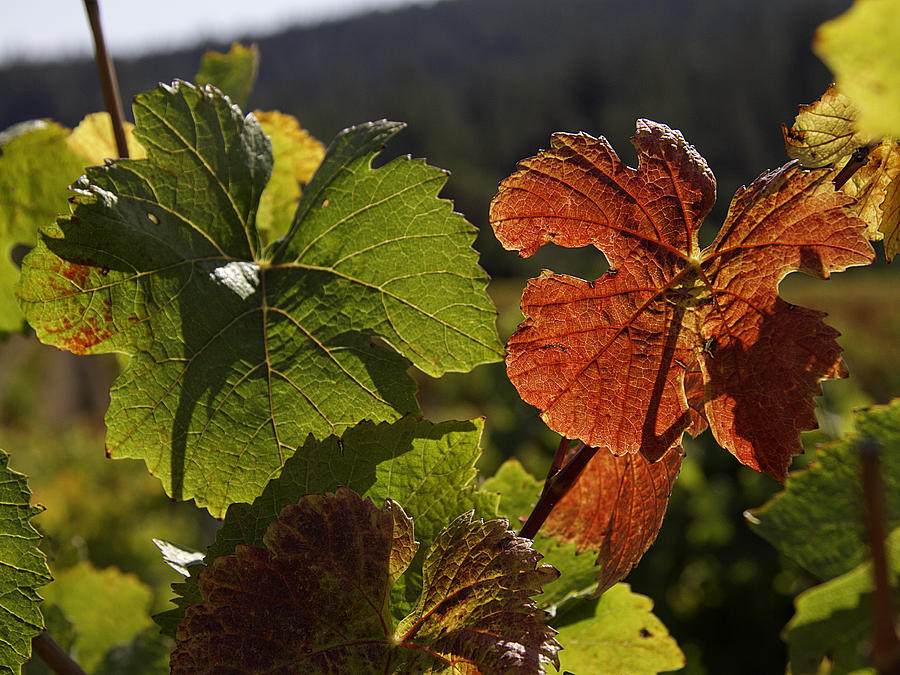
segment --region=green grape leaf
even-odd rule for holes
[[[238,544],[262,546],[264,533],[285,505],[297,503],[305,494],[328,492],[344,486],[378,503],[390,499],[400,504],[416,524],[416,538],[422,545],[392,590],[391,607],[397,620],[412,610],[421,590],[423,556],[443,527],[463,512],[472,511],[480,518],[492,518],[498,513],[496,495],[475,489],[476,471],[473,466],[481,453],[479,446],[484,424],[483,419],[435,424],[408,416],[392,424],[364,422],[346,431],[341,438],[331,437],[321,442],[311,438],[287,461],[281,475],[272,481],[252,504],[235,504],[229,507],[224,521],[206,555],[207,563],[217,556],[233,554]],[[191,569],[191,577],[184,582],[173,584],[176,608],[155,617],[165,632],[173,636],[186,606],[197,601],[196,585],[198,572]]]
[[[864,561],[867,553],[858,444],[862,437],[871,437],[881,446],[881,474],[884,482],[885,508],[888,529],[900,528],[900,398],[888,405],[872,407],[856,413],[856,430],[842,439],[819,447],[814,461],[808,468],[789,474],[784,490],[762,506],[746,514],[753,529],[786,555],[823,580],[845,573]]]
[[[31,639],[43,630],[44,624],[39,607],[41,599],[35,590],[50,581],[50,574],[44,554],[38,548],[39,535],[29,521],[44,509],[30,504],[31,495],[25,476],[8,468],[9,456],[0,449],[0,609],[0,673],[18,673],[22,664],[31,656]]]
[[[202,58],[200,67],[195,79],[198,85],[211,85],[217,88],[229,97],[237,106],[244,107],[256,81],[259,61],[259,52],[256,44],[246,47],[234,41],[228,53],[223,53],[212,50],[207,51]]]
[[[685,657],[665,627],[652,612],[653,604],[649,598],[632,592],[627,584],[619,583],[612,587],[597,600],[583,601],[564,614],[557,617],[554,625],[559,631],[557,638],[562,646],[560,653],[560,670],[579,674],[597,672],[598,664],[602,664],[602,672],[633,675],[648,675],[680,669],[685,666]]]
[[[803,592],[795,600],[795,614],[787,625],[782,635],[788,646],[792,675],[818,675],[822,672],[819,667],[826,655],[831,662],[831,673],[876,674],[865,655],[870,649],[873,632],[871,598],[874,585],[871,562],[864,562],[846,573]],[[886,550],[894,593],[894,607],[900,599],[900,585],[900,527],[889,535],[886,542]]]
[[[441,672],[450,664],[472,664],[483,674],[508,672],[543,673],[545,664],[556,661],[555,633],[541,622],[544,615],[529,599],[557,572],[537,563],[540,557],[529,545],[506,530],[506,521],[473,521],[470,514],[459,517],[440,534],[426,556],[421,597],[414,611],[395,627],[390,607],[390,588],[416,553],[412,522],[397,503],[387,499],[381,509],[346,487],[333,493],[305,496],[296,504],[286,506],[264,535],[265,548],[239,544],[234,555],[217,557],[199,577],[203,601],[190,607],[178,629],[177,646],[171,658],[172,673],[208,672],[226,663],[233,673],[281,670],[306,673]]]
[[[107,652],[117,645],[131,641],[138,633],[152,624],[148,612],[152,599],[152,590],[135,576],[112,567],[100,570],[86,562],[56,574],[54,580],[43,591],[46,600],[57,605],[73,623],[77,631],[73,649],[76,654],[79,665],[89,672],[102,662]]]
[[[69,130],[51,121],[35,120],[16,125],[0,133],[0,333],[18,331],[24,327],[24,318],[15,299],[13,288],[19,277],[18,263],[35,242],[39,228],[53,222],[58,213],[69,213],[68,197],[72,195],[66,188],[82,173],[84,165],[100,163],[103,158],[116,156],[109,119],[107,113],[98,113],[85,118],[75,130]],[[127,125],[131,151],[140,153],[140,149],[130,136],[130,125]]]
[[[860,108],[859,125],[861,130],[876,139],[885,136],[900,137],[900,52],[895,48],[900,41],[900,5],[893,0],[857,0],[849,10],[819,27],[813,43],[814,50],[835,74],[838,86]]]
[[[44,231],[37,247],[25,259],[18,293],[27,318],[42,340],[77,353],[124,352],[133,358],[112,388],[107,418],[109,456],[142,458],[174,499],[192,498],[220,518],[230,503],[253,500],[310,433],[321,439],[364,420],[392,420],[417,409],[414,380],[406,373],[409,361],[432,377],[502,358],[494,324],[495,311],[485,292],[486,278],[471,247],[476,230],[437,196],[447,174],[418,160],[398,158],[374,170],[370,164],[380,149],[403,125],[383,121],[350,128],[337,137],[304,194],[288,235],[263,247],[255,222],[256,209],[272,168],[271,145],[253,115],[245,117],[218,92],[177,81],[135,98],[136,135],[149,151],[146,160],[123,160],[89,170],[78,186],[74,213]]]
[[[575,544],[561,544],[553,538],[538,533],[534,540],[534,548],[544,556],[544,563],[556,568],[560,573],[559,578],[546,586],[543,591],[535,600],[538,607],[555,615],[565,603],[592,594],[597,586],[595,559],[592,555],[577,554]],[[500,497],[498,512],[512,524],[520,525],[534,507],[544,485],[528,473],[517,459],[509,459],[500,466],[494,476],[484,482],[482,490],[486,492],[498,492]]]
[[[326,154],[324,145],[304,131],[294,117],[275,111],[253,111],[255,115],[271,142],[274,162],[271,178],[261,196],[257,218],[257,227],[263,240],[267,242],[282,236],[288,231],[301,196],[302,186],[308,184]]]

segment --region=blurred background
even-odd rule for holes
[[[165,4],[100,3],[125,102],[158,82],[194,76],[205,48],[226,51],[231,40],[258,44],[262,62],[249,108],[287,111],[324,143],[349,124],[380,118],[403,120],[410,125],[384,152],[389,157],[410,152],[452,172],[444,194],[481,230],[477,243],[499,313],[498,326],[504,340],[519,322],[518,299],[525,280],[545,267],[591,279],[605,271],[605,260],[593,250],[543,250],[527,261],[501,249],[487,225],[487,209],[499,181],[513,171],[517,161],[547,146],[553,131],[581,131],[606,136],[627,164],[635,161],[629,139],[639,116],[677,127],[707,160],[718,180],[719,201],[700,234],[710,242],[736,188],[786,161],[779,125],[791,123],[799,105],[816,100],[830,82],[830,74],[809,49],[815,27],[849,7],[849,0],[452,0],[418,3],[361,1],[280,4],[261,0],[231,11],[229,2]],[[71,357],[15,335],[0,346],[0,446],[12,454],[11,466],[28,474],[37,500],[49,508],[36,522],[48,535],[45,545],[55,571],[85,561],[134,573],[154,589],[154,609],[164,609],[174,572],[162,565],[149,537],[159,537],[202,550],[216,528],[187,504],[169,504],[141,464],[104,460],[102,419],[117,364],[111,359]],[[659,539],[627,581],[656,602],[656,611],[688,655],[684,673],[783,673],[786,653],[778,635],[792,613],[792,596],[814,582],[745,526],[742,511],[758,506],[780,488],[773,480],[741,467],[706,434],[686,444],[688,454]],[[830,323],[840,330],[852,378],[826,384],[820,411],[821,430],[805,435],[806,454],[795,467],[813,458],[815,445],[842,434],[851,409],[900,394],[900,354],[900,293],[878,245],[880,262],[821,281],[792,275],[781,286],[788,301],[828,311]],[[39,16],[7,13],[0,62],[0,129],[27,119],[49,117],[70,127],[103,105],[81,2],[42,2]],[[422,409],[431,420],[487,416],[481,471],[489,476],[506,457],[515,456],[541,478],[558,441],[508,383],[502,363],[436,381],[419,376]],[[197,20],[185,13],[192,4],[202,7]]]

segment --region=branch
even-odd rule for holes
[[[40,657],[49,668],[58,675],[87,675],[81,668],[57,642],[53,639],[49,633],[45,630],[32,639],[32,652]]]
[[[892,591],[889,579],[886,553],[884,545],[885,535],[885,520],[883,487],[880,472],[880,446],[872,437],[865,437],[859,447],[862,474],[863,496],[865,507],[865,517],[868,542],[872,558],[875,589],[872,600],[872,606],[874,630],[872,653],[872,659],[880,675],[893,675],[900,672],[900,642],[897,635],[892,604]]]
[[[569,439],[563,439],[551,465],[543,490],[539,499],[518,536],[533,539],[555,506],[568,492],[587,464],[597,451],[596,447],[586,446],[582,441],[572,453],[570,458],[561,469],[557,469],[568,447]]]
[[[118,154],[120,158],[128,158],[128,151],[124,128],[124,115],[114,67],[111,57],[106,48],[100,19],[99,8],[97,0],[83,0],[94,39],[95,51],[95,59],[107,110],[110,115]]]

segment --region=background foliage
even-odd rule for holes
[[[701,149],[718,176],[721,196],[784,159],[778,124],[790,122],[798,105],[822,93],[831,76],[808,50],[813,27],[850,3],[795,0],[767,5],[739,2],[607,2],[519,3],[458,1],[306,29],[258,40],[263,66],[249,105],[294,113],[316,137],[326,140],[346,124],[385,117],[410,121],[391,153],[410,151],[454,172],[445,194],[480,227],[497,183],[520,159],[546,144],[548,130],[601,132],[622,148],[638,115],[662,120],[679,129]],[[36,501],[51,507],[34,523],[47,535],[43,543],[55,574],[90,563],[101,569],[115,564],[150,586],[155,610],[165,607],[169,582],[181,578],[161,565],[151,535],[203,550],[216,526],[190,505],[168,504],[158,498],[158,484],[136,463],[110,465],[99,453],[106,388],[118,367],[114,359],[71,360],[17,336],[0,346],[0,447],[14,449],[14,468],[29,475]],[[657,543],[629,579],[632,588],[656,600],[655,611],[687,653],[687,673],[778,672],[787,655],[778,634],[793,613],[791,597],[817,580],[755,535],[742,521],[743,511],[760,505],[779,488],[773,480],[744,470],[704,437],[687,444],[687,457]],[[818,431],[804,436],[809,458],[817,443],[838,437],[849,428],[849,410],[900,393],[898,362],[900,319],[900,291],[879,266],[824,282],[790,277],[782,285],[783,294],[796,304],[827,310],[840,332],[852,378],[826,386]],[[499,363],[436,381],[419,376],[419,400],[426,417],[437,420],[487,416],[481,471],[490,476],[506,457],[515,454],[534,475],[542,475],[556,439],[515,395]],[[24,119],[47,116],[73,127],[86,112],[102,108],[93,63],[16,65],[0,70],[0,86],[10,94],[0,101],[0,129]],[[482,226],[482,263],[495,278],[490,291],[500,310],[502,339],[514,329],[521,281],[510,274],[533,274],[548,261],[537,256],[530,270],[499,248]],[[119,63],[125,97],[196,69],[199,50]],[[592,278],[603,272],[596,255],[556,251],[576,273]],[[145,514],[135,527],[131,513]],[[722,222],[718,208],[709,221]]]

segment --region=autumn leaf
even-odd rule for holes
[[[782,124],[782,132],[788,157],[796,159],[806,168],[818,168],[833,165],[840,160],[848,157],[859,148],[868,144],[872,137],[857,129],[856,120],[858,116],[858,109],[851,99],[838,91],[837,87],[831,85],[817,101],[812,104],[800,107],[793,125],[789,128]]]
[[[830,86],[817,102],[807,106],[802,106],[791,128],[782,126],[787,155],[807,168],[833,167],[834,183],[846,194],[856,199],[851,208],[867,225],[866,236],[873,241],[884,240],[886,259],[891,260],[900,250],[900,145],[892,138],[874,138],[859,129],[859,110],[852,100],[838,90],[836,86]]]
[[[175,499],[192,498],[220,517],[231,502],[251,502],[311,433],[319,439],[338,433],[362,420],[395,420],[418,409],[409,363],[435,377],[501,358],[495,326],[495,311],[485,291],[486,277],[471,246],[476,230],[439,195],[447,172],[404,156],[373,169],[372,160],[404,125],[380,120],[348,129],[337,136],[304,193],[286,234],[267,245],[256,224],[257,211],[272,171],[272,146],[254,115],[245,115],[217,90],[175,81],[135,98],[136,135],[148,149],[147,160],[123,160],[90,169],[76,187],[74,212],[44,230],[36,248],[26,258],[17,292],[27,318],[41,340],[80,354],[110,352],[129,354],[128,365],[111,389],[107,439],[109,456],[141,458]]]
[[[538,599],[539,606],[551,609],[568,598],[588,595],[595,597],[603,593],[628,574],[654,541],[660,529],[674,481],[680,469],[684,453],[679,446],[667,453],[661,461],[650,464],[640,453],[616,456],[604,449],[598,451],[566,495],[553,509],[535,539],[535,548],[546,556],[546,561],[562,572],[560,580],[550,585]],[[542,484],[525,471],[516,460],[508,460],[483,486],[484,490],[500,490],[500,512],[513,522],[530,512],[541,491]],[[585,565],[584,558],[596,562]],[[587,556],[586,552],[594,552],[598,556]]]
[[[597,551],[598,585],[593,596],[602,594],[627,575],[655,540],[662,524],[672,487],[680,469],[684,453],[679,445],[668,451],[661,460],[651,463],[639,453],[617,456],[603,448],[593,457],[568,493],[551,512],[543,528],[544,534],[562,543],[575,543],[577,553]]]
[[[874,254],[863,234],[865,225],[846,209],[852,199],[834,190],[828,169],[807,171],[792,163],[765,173],[735,195],[723,227],[710,247],[700,251],[697,232],[715,199],[715,180],[705,161],[677,130],[639,119],[634,140],[640,168],[625,167],[606,140],[583,134],[554,134],[550,149],[520,163],[518,171],[502,182],[489,212],[495,233],[504,246],[528,257],[547,241],[570,247],[593,245],[605,254],[611,269],[593,282],[547,271],[527,284],[521,304],[525,319],[507,343],[507,373],[524,400],[541,409],[544,421],[555,431],[590,445],[610,448],[617,455],[640,452],[653,462],[679,443],[684,431],[702,429],[696,410],[702,397],[702,414],[718,442],[748,466],[782,480],[793,455],[802,451],[799,432],[816,427],[813,397],[821,392],[819,380],[846,375],[835,332],[822,321],[824,314],[787,303],[778,297],[778,284],[789,272],[801,270],[824,279],[850,266],[871,263]]]
[[[0,332],[20,331],[26,326],[12,289],[19,278],[19,264],[26,253],[34,246],[40,228],[53,222],[57,214],[69,212],[69,185],[80,176],[86,165],[101,164],[105,158],[118,156],[108,113],[95,113],[85,117],[74,130],[70,130],[49,120],[33,120],[15,125],[0,133]],[[124,127],[131,157],[143,157],[143,150],[133,137],[131,124],[126,123]]]
[[[349,429],[340,437],[333,436],[320,441],[310,437],[286,463],[280,475],[272,480],[252,504],[232,504],[227,511],[223,522],[205,556],[208,562],[217,556],[233,554],[240,543],[263,547],[265,532],[286,505],[296,503],[306,494],[334,491],[342,485],[378,503],[391,498],[416,522],[416,539],[422,545],[392,589],[391,608],[396,620],[406,616],[418,600],[422,584],[422,566],[424,555],[444,527],[462,513],[474,511],[475,517],[490,518],[497,516],[497,496],[475,487],[477,473],[473,466],[481,453],[479,444],[484,424],[484,420],[450,421],[437,424],[407,416],[391,424],[363,422]],[[165,633],[174,637],[176,624],[184,617],[185,607],[197,601],[197,569],[191,566],[189,579],[173,585],[176,608],[154,617]]]
[[[332,494],[304,496],[299,503],[286,506],[264,536],[266,548],[238,545],[235,555],[217,557],[199,578],[203,601],[190,607],[178,630],[178,645],[171,659],[173,673],[212,673],[226,663],[232,672],[257,672],[261,669],[311,673],[441,673],[449,666],[470,664],[483,674],[508,672],[543,673],[547,663],[556,662],[555,632],[543,624],[544,613],[528,598],[557,575],[552,568],[536,565],[540,556],[523,540],[506,530],[506,520],[472,521],[470,515],[460,517],[444,529],[425,558],[423,591],[415,609],[395,628],[390,609],[390,589],[417,552],[412,521],[392,499],[379,508],[346,487]]]

